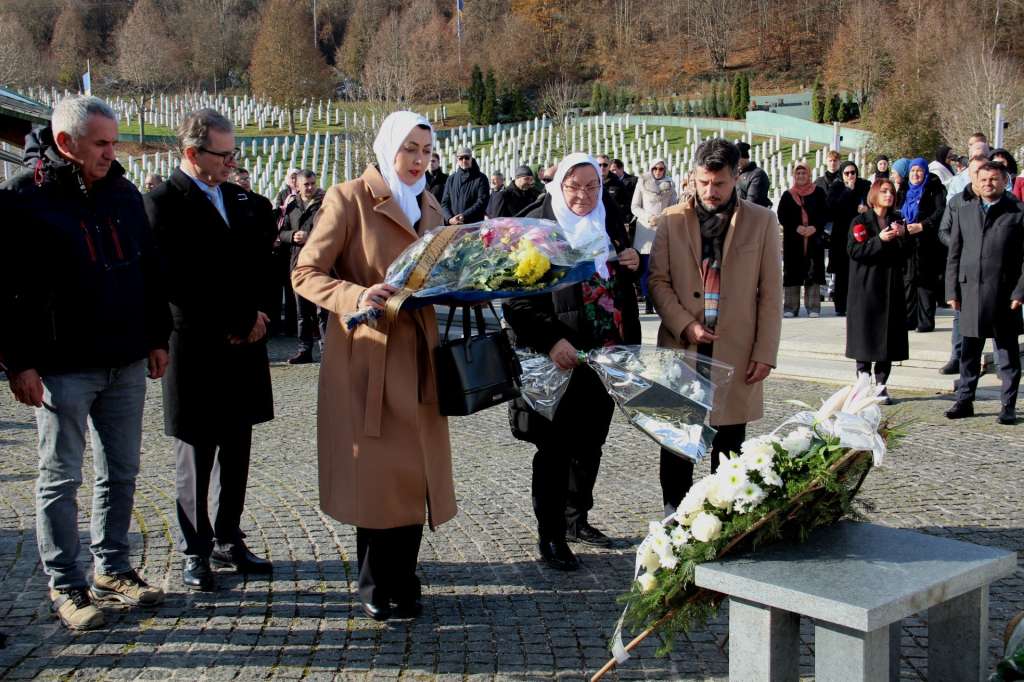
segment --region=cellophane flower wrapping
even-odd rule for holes
[[[445,248],[420,289],[414,292],[404,305],[411,308],[437,303],[469,305],[500,299],[546,293],[566,285],[590,279],[595,271],[595,260],[607,255],[608,243],[604,233],[583,237],[581,242],[572,245],[559,225],[552,221],[528,218],[498,218],[460,226],[455,236]],[[417,262],[433,240],[447,228],[441,227],[429,231],[404,250],[389,267],[384,282],[400,289],[405,288]],[[377,320],[382,315],[380,310],[362,309],[344,317],[348,329]]]
[[[707,424],[717,391],[732,380],[732,367],[689,350],[657,348],[634,345],[618,345],[580,353],[580,360],[593,369],[610,395],[631,424],[667,450],[696,462],[704,458],[711,451],[711,443],[716,431]],[[553,418],[572,372],[561,370],[546,356],[522,353],[520,358],[523,369],[521,395],[530,407],[549,420]]]

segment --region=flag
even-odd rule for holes
[[[87,70],[82,77],[83,93],[87,96],[91,96],[91,65],[87,59]]]
[[[456,26],[457,32],[457,37],[461,44],[462,34],[462,18],[464,7],[464,0],[456,0],[456,16],[457,22]]]

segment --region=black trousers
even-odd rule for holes
[[[614,403],[593,371],[584,365],[575,369],[554,418],[552,426],[540,443],[533,459],[532,500],[538,524],[538,536],[543,541],[564,540],[567,531],[588,523],[588,514],[594,505],[593,492],[599,470],[603,444],[606,439],[614,409]]]
[[[922,286],[915,282],[905,280],[904,284],[906,307],[907,329],[933,330],[935,326],[935,316],[937,304],[937,299],[934,287]]]
[[[1002,384],[1001,403],[1014,409],[1021,377],[1021,358],[1016,334],[998,334],[994,339],[994,357]],[[973,401],[978,383],[980,379],[981,358],[985,343],[985,338],[962,336],[960,362],[960,377],[956,388],[958,401]]]
[[[834,267],[834,279],[833,298],[836,315],[846,315],[848,292],[848,285],[849,277],[848,262],[844,261],[841,266]]]
[[[320,308],[315,304],[295,293],[294,298],[297,311],[297,332],[300,352],[308,352],[312,351],[315,335],[314,330],[319,328],[321,341],[326,339],[327,322],[329,314],[327,310]]]
[[[358,571],[358,590],[361,601],[387,607],[390,601],[404,603],[419,598],[421,589],[415,570],[423,532],[422,524],[385,529],[372,529],[360,527],[356,528]]]
[[[891,361],[864,361],[857,360],[856,363],[856,370],[857,374],[864,373],[873,374],[876,384],[886,384],[891,373],[892,365]]]
[[[228,550],[244,538],[240,525],[245,499],[251,447],[251,427],[247,427],[234,434],[203,443],[191,443],[175,438],[177,511],[179,530],[179,547],[184,555],[209,557],[215,543],[220,548]]]
[[[271,321],[272,330],[275,334],[289,336],[296,334],[297,314],[296,298],[291,285],[290,274],[290,249],[280,249],[273,254],[271,302],[266,312]]]
[[[693,484],[694,462],[662,448],[660,454],[660,465],[659,476],[661,484],[664,505],[676,508]],[[711,462],[712,473],[716,472],[719,465],[721,453],[739,452],[742,444],[746,437],[746,423],[731,425],[716,426],[717,432],[712,443]]]

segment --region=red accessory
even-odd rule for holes
[[[862,243],[866,241],[868,237],[866,227],[862,224],[856,224],[853,229],[853,235],[855,242]]]

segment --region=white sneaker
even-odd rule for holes
[[[784,312],[784,318],[792,318],[795,316],[794,313],[790,312],[786,311],[788,312]]]
[[[817,312],[812,312],[807,316],[810,318],[819,318],[820,316],[821,315]]]

